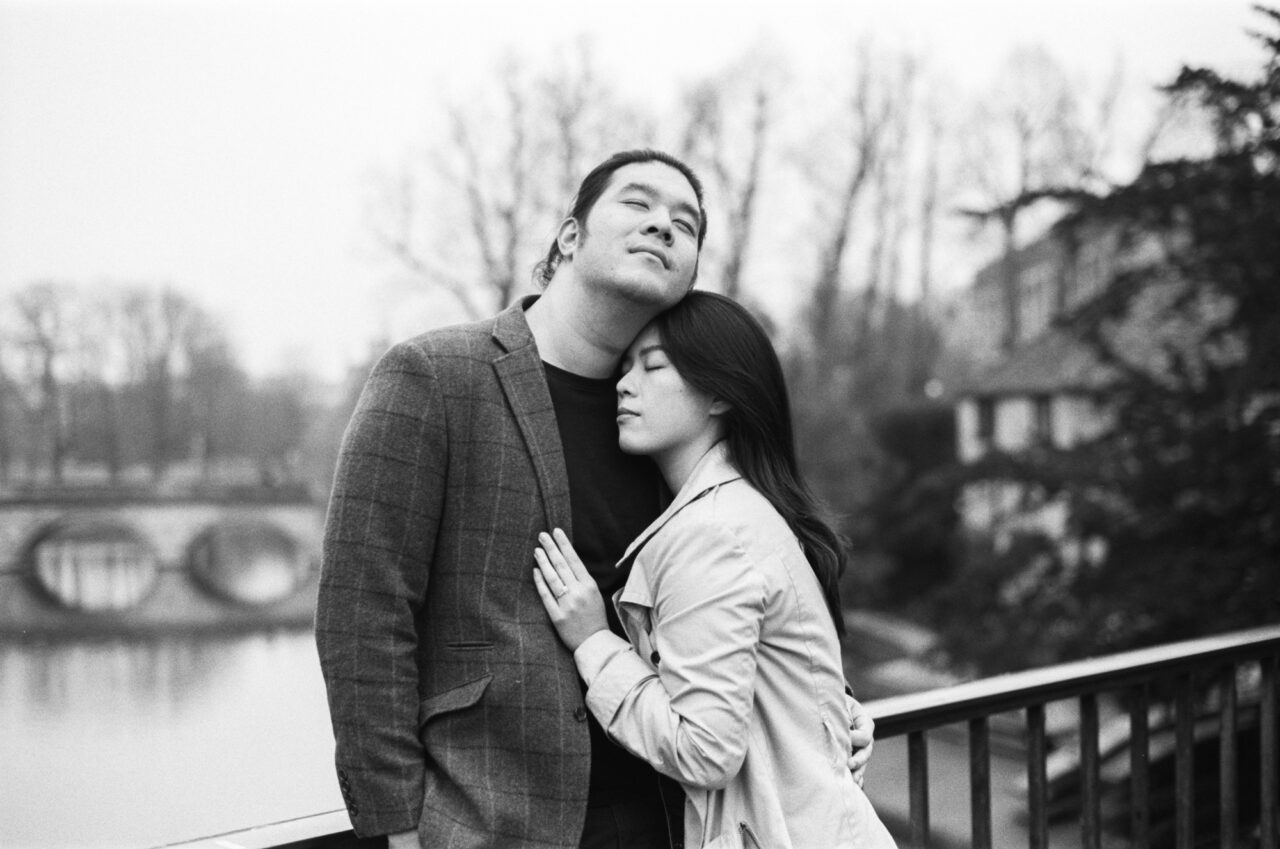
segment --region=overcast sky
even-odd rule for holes
[[[717,67],[763,37],[772,40],[801,73],[821,71],[811,65],[840,56],[862,35],[926,54],[959,87],[977,92],[990,81],[1000,60],[1016,45],[1042,44],[1072,72],[1104,74],[1122,54],[1130,82],[1145,85],[1169,80],[1182,62],[1249,71],[1255,50],[1243,31],[1260,23],[1247,2],[1151,0],[972,2],[816,2],[809,0],[614,3],[372,2],[15,2],[0,0],[0,296],[35,279],[58,278],[89,285],[111,280],[171,283],[193,294],[226,321],[253,371],[262,374],[302,360],[331,377],[363,353],[394,307],[374,298],[387,271],[363,246],[361,217],[370,175],[424,142],[440,95],[491,73],[501,51],[515,45],[533,59],[584,32],[595,39],[600,64],[621,92],[665,102],[682,81]]]

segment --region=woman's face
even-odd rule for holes
[[[627,453],[653,456],[658,459],[686,448],[705,450],[706,439],[719,433],[718,417],[712,413],[718,406],[711,397],[690,386],[671,363],[662,347],[657,331],[651,325],[640,333],[623,358],[621,376],[617,386],[619,445]]]

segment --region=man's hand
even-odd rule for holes
[[[551,536],[545,533],[539,535],[540,547],[533,552],[538,566],[534,571],[535,586],[558,634],[570,651],[574,651],[592,634],[608,628],[603,599],[594,580],[587,571],[563,531],[556,529]]]
[[[860,787],[864,784],[867,766],[871,757],[874,742],[873,738],[875,724],[870,715],[856,699],[849,695],[846,700],[850,715],[850,731],[852,751],[848,761],[848,767],[853,773],[854,779]]]
[[[410,830],[389,835],[387,839],[388,849],[420,849],[416,830]]]

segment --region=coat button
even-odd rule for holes
[[[659,652],[655,650],[651,654],[650,659],[653,665],[655,666],[659,665],[660,659]]]
[[[576,721],[581,722],[585,722],[587,718],[587,709],[583,706],[579,706],[574,711],[573,716]]]

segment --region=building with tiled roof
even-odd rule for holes
[[[997,258],[980,270],[956,311],[952,337],[974,365],[949,390],[955,400],[958,458],[971,465],[994,451],[1014,456],[1038,449],[1068,449],[1101,434],[1109,426],[1108,389],[1116,374],[1091,348],[1058,323],[1057,319],[1088,304],[1104,291],[1120,267],[1137,255],[1132,249],[1122,248],[1115,229],[1085,226],[1071,233],[1054,230],[1019,250],[1012,256],[1018,284],[1013,312],[1005,289],[1006,257]],[[999,550],[1018,532],[1035,531],[1062,542],[1068,555],[1088,548],[1070,538],[1068,509],[1048,494],[1022,482],[991,479],[967,484],[960,499],[961,519],[966,531],[990,535]],[[1010,314],[1019,316],[1011,329]]]

